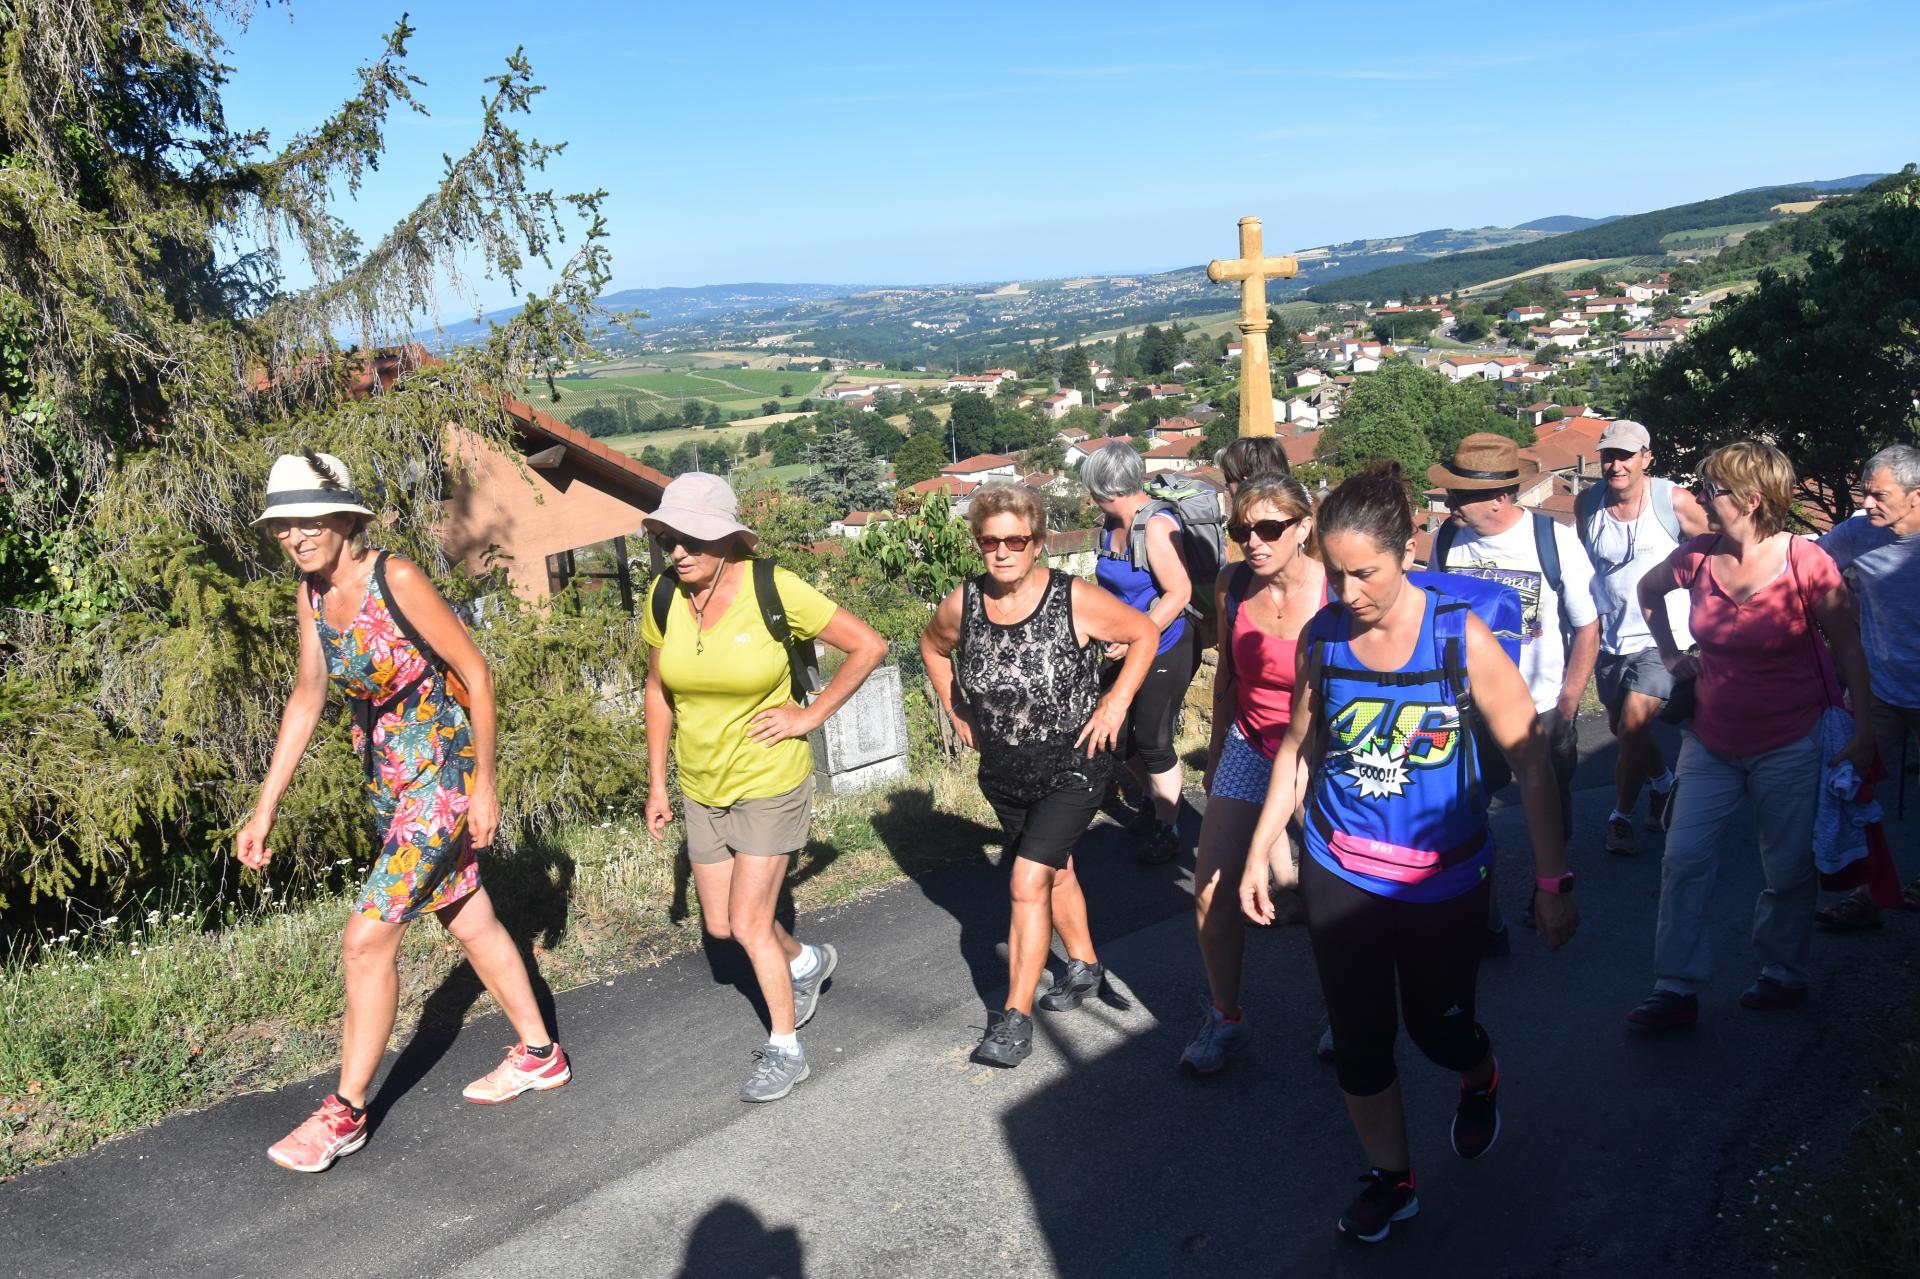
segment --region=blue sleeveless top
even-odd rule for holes
[[[1326,750],[1308,785],[1305,851],[1330,872],[1370,894],[1413,902],[1444,902],[1470,891],[1489,875],[1495,848],[1473,762],[1474,743],[1462,720],[1447,669],[1450,660],[1464,673],[1466,604],[1445,595],[1425,591],[1426,600],[1420,636],[1406,666],[1395,672],[1372,672],[1351,652],[1351,615],[1335,604],[1322,609],[1308,626],[1308,643],[1315,645],[1321,664],[1316,715]]]
[[[1149,569],[1132,565],[1128,544],[1130,531],[1125,526],[1115,529],[1103,529],[1101,551],[1094,566],[1096,583],[1139,612],[1146,613],[1161,593]],[[1156,654],[1164,653],[1181,639],[1187,625],[1185,612],[1162,632]],[[1166,514],[1178,524],[1178,515],[1170,511],[1155,514]],[[1202,586],[1195,582],[1191,588],[1197,593]]]

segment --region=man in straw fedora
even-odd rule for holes
[[[1520,506],[1520,495],[1540,481],[1542,472],[1510,438],[1488,432],[1464,436],[1451,459],[1427,469],[1429,485],[1444,490],[1452,518],[1436,533],[1428,567],[1434,570],[1478,576],[1510,586],[1519,594],[1524,611],[1519,667],[1545,730],[1560,796],[1563,832],[1571,834],[1571,777],[1578,760],[1576,722],[1579,703],[1595,665],[1599,639],[1598,615],[1592,596],[1592,567],[1575,533],[1543,513]],[[1496,903],[1490,921],[1490,953],[1505,953],[1505,926]]]

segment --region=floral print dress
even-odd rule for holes
[[[396,924],[454,904],[479,888],[478,864],[466,827],[475,753],[469,721],[427,658],[401,631],[375,576],[370,576],[364,602],[344,632],[327,624],[318,590],[309,582],[309,599],[332,682],[353,701],[355,750],[367,764],[367,786],[382,846],[355,912]]]

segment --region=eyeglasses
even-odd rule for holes
[[[1303,516],[1282,520],[1259,520],[1250,524],[1230,523],[1227,528],[1228,536],[1237,543],[1245,545],[1256,535],[1262,543],[1271,544],[1277,542],[1286,530],[1299,523]]]
[[[1701,481],[1696,488],[1696,494],[1702,503],[1709,502],[1718,497],[1735,497],[1733,490],[1716,486],[1707,481]]]
[[[1036,539],[1030,535],[1016,535],[1018,536],[998,537],[981,536],[976,538],[977,545],[983,553],[989,554],[997,551],[1003,546],[1008,551],[1016,554],[1024,552]]]
[[[1609,576],[1632,563],[1636,556],[1638,521],[1628,526],[1627,545],[1623,555],[1617,561],[1595,550],[1594,557],[1602,576]]]
[[[298,533],[308,536],[317,536],[327,528],[326,524],[319,522],[310,522],[294,519],[272,521],[267,525],[271,533],[276,539],[284,540]]]
[[[709,553],[716,543],[711,541],[693,538],[670,531],[666,531],[655,535],[663,551],[669,553],[678,547],[684,546],[690,553],[696,554]]]

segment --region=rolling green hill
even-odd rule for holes
[[[1598,259],[1664,255],[1663,237],[1708,228],[1726,228],[1744,224],[1762,226],[1780,219],[1773,205],[1819,197],[1810,187],[1773,187],[1634,215],[1526,244],[1453,255],[1424,262],[1399,265],[1313,287],[1308,296],[1317,301],[1369,301],[1447,293],[1568,259]]]

